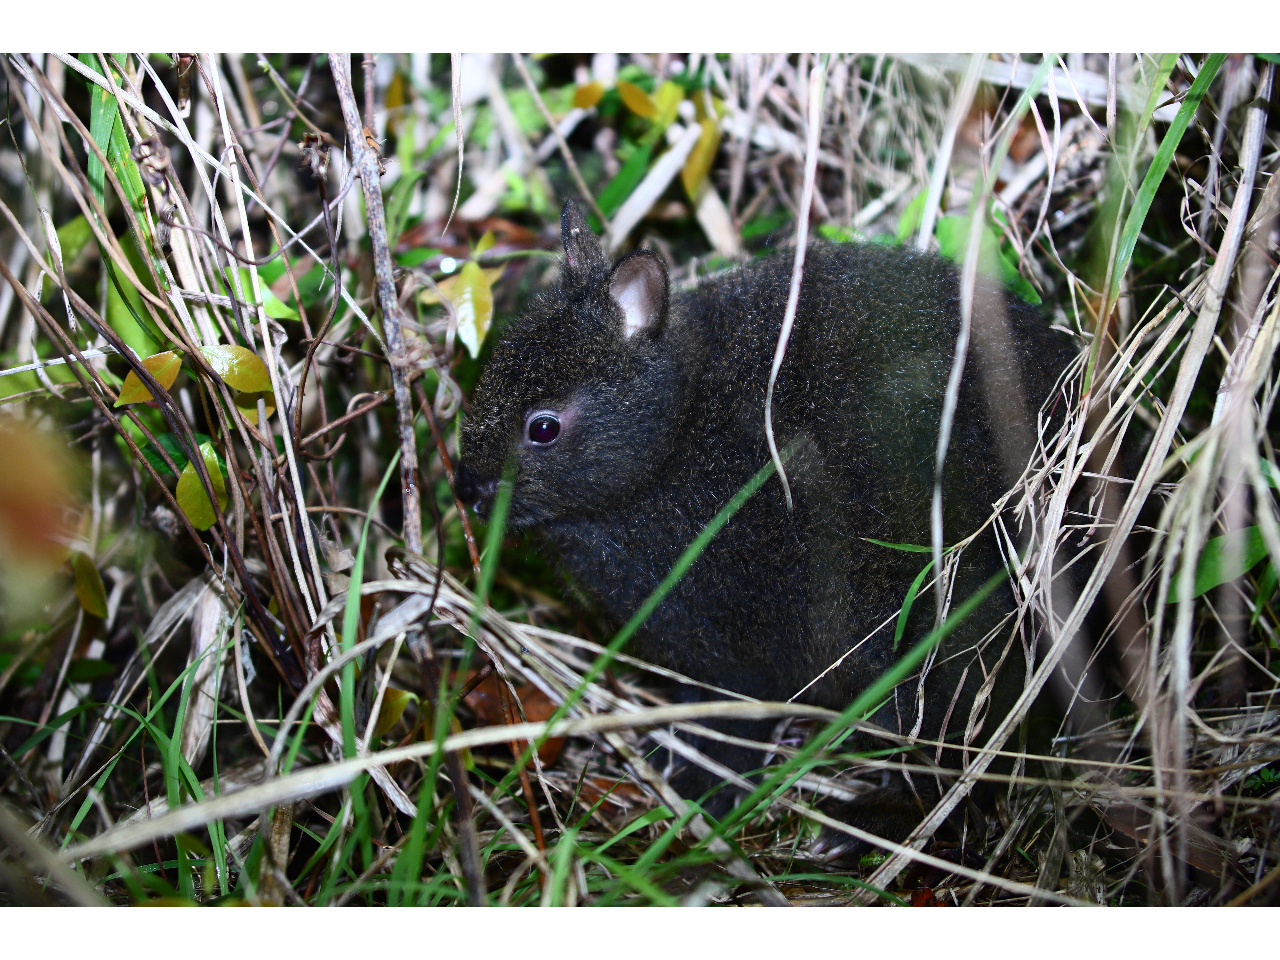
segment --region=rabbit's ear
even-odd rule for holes
[[[565,252],[567,273],[577,279],[585,279],[592,273],[603,270],[608,264],[598,237],[594,234],[577,204],[571,199],[565,202],[561,217],[562,243]]]
[[[609,280],[609,292],[622,311],[624,319],[624,335],[629,338],[641,333],[652,336],[659,334],[666,319],[668,310],[669,283],[666,268],[660,257],[648,250],[640,250],[623,257],[615,266]]]

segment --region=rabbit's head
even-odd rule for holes
[[[472,397],[472,413],[463,420],[457,486],[460,499],[483,515],[490,507],[506,470],[513,483],[508,523],[523,526],[607,515],[657,476],[670,455],[683,418],[689,370],[688,332],[669,316],[669,283],[663,260],[647,249],[631,253],[610,265],[597,238],[572,200],[562,213],[563,271],[560,286],[536,298],[525,315],[511,325],[496,346]]]

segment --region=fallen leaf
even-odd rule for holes
[[[932,888],[925,887],[912,891],[910,901],[911,907],[948,907],[952,905],[938,898],[935,892]]]
[[[502,682],[496,675],[490,675],[466,696],[465,701],[474,713],[480,725],[493,726],[506,724],[499,686]],[[539,722],[549,719],[556,707],[543,692],[532,685],[516,685],[516,694],[524,711],[524,719],[530,722]],[[559,756],[564,746],[564,738],[552,738],[545,742],[539,750],[539,757],[543,764],[552,764]],[[520,717],[517,711],[516,720]]]

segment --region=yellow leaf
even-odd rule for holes
[[[85,611],[94,616],[103,619],[107,618],[107,599],[103,582],[99,573],[91,558],[85,553],[77,551],[72,554],[71,562],[74,579],[74,588],[76,595]]]
[[[476,261],[467,261],[459,272],[456,284],[450,296],[458,315],[458,336],[467,347],[473,358],[477,357],[488,329],[493,312],[493,301],[491,283]]]
[[[477,243],[472,252],[472,258],[478,258],[485,252],[493,247],[496,241],[493,230],[487,230]]]
[[[663,130],[671,124],[677,116],[679,104],[685,95],[684,87],[672,81],[665,81],[655,95],[654,99],[656,116],[655,123]]]
[[[207,530],[216,523],[216,515],[193,463],[189,462],[183,470],[176,488],[177,503],[194,527],[200,530]],[[225,510],[228,502],[224,478],[211,440],[200,445],[199,450],[221,510]]]
[[[437,286],[443,296],[451,302],[455,302],[455,293],[461,276],[460,272],[439,282]],[[505,265],[492,268],[482,268],[483,274],[492,288],[505,270]],[[441,299],[434,290],[426,289],[419,294],[419,301],[423,306],[427,306],[440,303]]]
[[[247,421],[255,426],[259,426],[257,401],[260,399],[264,400],[266,416],[270,418],[275,410],[275,398],[273,391],[239,392],[234,397],[235,404]]]
[[[218,344],[199,348],[202,354],[210,366],[225,383],[234,390],[249,392],[258,392],[272,389],[270,375],[266,365],[258,355],[242,346]]]
[[[620,79],[617,83],[617,89],[625,105],[633,112],[640,116],[650,118],[657,116],[659,112],[658,106],[650,95],[634,84]]]
[[[165,390],[171,389],[181,369],[181,356],[174,351],[166,351],[147,357],[141,361],[141,365],[156,379]],[[130,370],[125,379],[118,398],[115,403],[115,407],[133,403],[149,401],[153,399],[151,393],[134,371]]]
[[[576,87],[573,99],[573,107],[588,109],[597,105],[605,92],[603,85],[598,81],[592,81],[586,84]]]
[[[380,738],[386,735],[396,724],[400,720],[409,702],[418,700],[416,695],[408,691],[388,687],[385,692],[374,731],[374,738]]]
[[[684,187],[690,199],[696,200],[696,195],[701,187],[711,167],[716,155],[721,137],[720,128],[714,120],[708,118],[701,121],[701,133],[683,168],[681,176]]]

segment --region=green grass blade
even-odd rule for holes
[[[1208,56],[1182,102],[1175,118],[1169,127],[1146,173],[1127,217],[1115,255],[1111,275],[1111,288],[1107,293],[1107,304],[1114,302],[1119,290],[1120,279],[1126,271],[1156,192],[1166,173],[1176,150],[1200,103],[1216,76],[1228,54],[1216,53]]]

